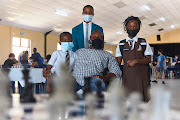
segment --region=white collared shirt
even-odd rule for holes
[[[148,42],[146,40],[146,49],[144,53],[145,57],[147,55],[151,55],[152,57],[153,53],[152,50]],[[127,36],[129,35],[127,35],[126,39],[126,43],[127,41],[130,46],[130,40],[134,41],[133,42],[131,50],[132,49],[134,49],[134,46],[137,41],[138,41],[138,37],[136,36],[133,38],[132,39]],[[118,43],[116,50],[116,57],[121,57],[122,56],[119,46],[119,45]]]
[[[87,22],[83,22],[83,26],[84,40],[84,44],[86,41],[86,24],[88,24],[88,40],[90,40],[91,31],[92,27],[92,22],[86,23]]]
[[[67,52],[63,50],[57,50],[55,51],[54,51],[48,63],[48,65],[52,65],[53,66],[51,70],[52,73],[56,73],[55,72],[59,75],[61,74],[61,69],[60,71],[61,65],[65,64],[65,63]],[[69,51],[69,56],[70,60],[69,64],[70,63],[69,67],[69,71],[73,71],[71,70],[73,69],[76,57],[76,53],[70,50]]]

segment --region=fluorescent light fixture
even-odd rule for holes
[[[69,13],[63,10],[58,10],[58,8],[55,12],[56,14],[64,16],[68,16],[69,14]]]
[[[151,9],[148,5],[144,5],[140,8],[142,8],[142,10],[147,11],[147,10],[151,10]]]
[[[173,29],[174,27],[175,29],[175,25],[174,25],[169,26]]]
[[[21,3],[15,0],[9,0],[20,4],[21,4]]]
[[[161,21],[165,21],[167,18],[165,16],[163,17],[160,18]]]
[[[10,8],[16,9],[18,8],[10,6],[8,5],[4,5]]]
[[[118,34],[123,34],[123,32],[119,31],[115,32]]]
[[[7,20],[12,21],[16,20],[14,19],[16,18],[8,17],[7,16]]]
[[[18,13],[8,12],[7,13],[15,15],[22,17],[24,15],[16,14]]]

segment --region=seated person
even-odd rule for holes
[[[76,51],[77,57],[74,68],[73,74],[72,74],[76,80],[78,84],[76,90],[84,89],[86,81],[85,82],[85,78],[91,77],[91,86],[90,86],[92,91],[97,91],[97,83],[101,81],[102,89],[105,90],[105,86],[104,82],[107,81],[111,80],[114,77],[119,77],[121,76],[121,72],[118,64],[114,56],[110,53],[106,51],[102,50],[102,48],[104,44],[103,39],[103,35],[100,31],[96,30],[91,34],[89,42],[90,46],[90,48],[82,48]],[[109,72],[108,74],[104,75],[103,74],[103,73],[106,68],[108,68]]]
[[[46,64],[47,65],[51,57],[51,55],[49,53],[46,57],[46,61],[45,59],[44,64]]]
[[[14,53],[10,53],[9,56],[9,58],[4,62],[3,67],[4,68],[11,68],[14,64],[15,66],[15,60],[14,62],[15,57]]]
[[[47,80],[47,92],[50,92],[50,83],[49,78],[52,72],[53,73],[57,73],[55,74],[60,75],[61,71],[60,72],[61,65],[65,64],[69,66],[69,71],[72,71],[74,64],[74,62],[76,55],[75,53],[71,51],[72,47],[73,47],[73,43],[72,36],[69,32],[64,32],[60,34],[60,41],[59,43],[63,49],[64,50],[58,50],[54,52],[53,53],[48,63],[47,67],[43,69],[43,75]]]

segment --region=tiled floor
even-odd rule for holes
[[[162,84],[162,80],[160,79],[158,79],[158,83],[151,83],[152,87],[152,88],[156,86],[161,86],[165,88],[165,89],[170,91],[171,93],[171,108],[176,109],[174,110],[179,110],[180,112],[180,79],[165,79],[166,84]],[[154,80],[153,78],[150,80]]]

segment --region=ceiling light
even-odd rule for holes
[[[7,20],[12,21],[16,20],[14,19],[16,18],[8,17],[7,16]]]
[[[123,34],[123,32],[119,31],[115,33],[119,34]]]
[[[69,14],[69,13],[63,10],[58,10],[58,8],[55,12],[56,14],[64,16],[68,16]]]
[[[164,21],[168,18],[164,17],[161,17],[160,20],[162,21]]]
[[[7,12],[7,13],[12,14],[18,16],[22,17],[20,16],[24,16],[16,13],[11,12]]]
[[[147,5],[144,5],[140,8],[145,11],[150,10],[152,9]]]
[[[175,25],[174,25],[169,26],[173,29],[174,27],[175,29]]]
[[[15,2],[20,4],[21,3],[15,0],[9,0]]]
[[[18,8],[10,6],[8,5],[4,5],[10,8],[16,9]]]

